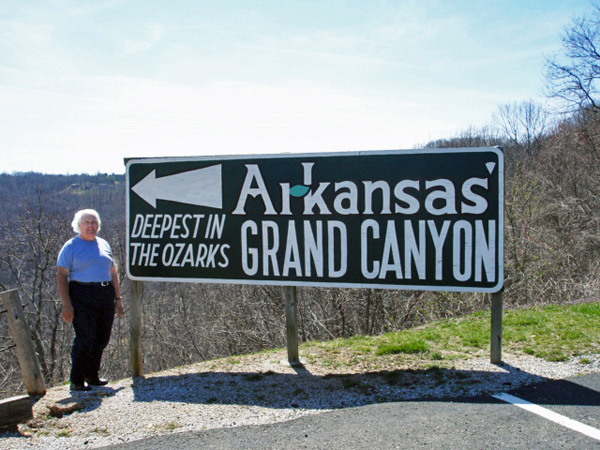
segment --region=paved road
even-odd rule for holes
[[[270,425],[240,427],[154,437],[107,448],[114,450],[256,449],[321,449],[325,450],[378,449],[427,449],[431,450],[468,449],[545,449],[600,449],[600,373],[567,380],[553,381],[513,391],[512,395],[542,407],[544,411],[552,411],[575,421],[571,423],[591,427],[592,434],[597,429],[597,439],[514,405],[490,396],[456,399],[452,401],[413,401],[372,405],[303,417],[292,421]]]

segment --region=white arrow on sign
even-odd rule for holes
[[[185,172],[156,178],[156,170],[152,170],[145,178],[132,187],[133,191],[149,204],[155,208],[157,199],[222,209],[222,196],[221,165],[213,166]]]

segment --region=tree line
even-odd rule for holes
[[[428,142],[422,148],[501,146],[505,153],[505,304],[507,308],[600,299],[600,94],[598,90],[600,55],[595,51],[600,45],[600,7],[594,6],[588,15],[575,19],[563,34],[562,53],[548,57],[545,74],[548,96],[562,106],[560,111],[550,111],[534,99],[500,105],[487,126],[465,128],[454,136]],[[86,207],[99,210],[102,220],[102,236],[110,242],[119,265],[126,307],[129,285],[124,272],[125,250],[125,184],[123,175],[47,175],[36,173],[0,174],[0,290],[18,289],[46,380],[50,386],[68,379],[70,346],[73,335],[70,325],[62,323],[55,279],[57,254],[63,243],[73,235],[69,225],[75,211]],[[155,282],[144,284],[144,314],[143,337],[145,371],[149,372],[217,357],[285,346],[285,313],[282,287],[256,285],[184,284]],[[301,341],[332,339],[360,334],[372,335],[406,328],[436,320],[489,309],[487,294],[359,289],[302,288],[298,289],[299,336]],[[115,322],[112,339],[104,358],[104,369],[113,379],[129,376],[129,328],[127,311],[123,319]],[[0,398],[23,391],[22,379],[4,319],[0,316]]]

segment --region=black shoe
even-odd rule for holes
[[[86,376],[85,381],[88,385],[89,386],[103,386],[107,385],[109,381],[107,379],[99,378],[100,377],[92,378],[87,377]]]
[[[88,386],[83,385],[85,384],[77,384],[71,383],[70,387],[70,391],[73,392],[86,392],[91,390],[92,389]]]

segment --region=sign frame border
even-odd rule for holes
[[[336,152],[304,152],[300,153],[216,155],[162,157],[134,157],[125,159],[126,173],[126,273],[129,280],[140,281],[228,284],[251,285],[322,287],[363,289],[367,288],[418,291],[462,292],[497,293],[504,288],[504,201],[505,191],[504,168],[504,151],[499,147],[461,147],[459,148],[443,148],[395,150],[367,150]],[[408,285],[400,285],[369,283],[339,283],[333,282],[323,283],[311,281],[259,280],[208,278],[183,278],[136,276],[131,274],[129,266],[130,256],[129,238],[130,234],[130,197],[129,168],[135,164],[150,164],[192,162],[213,162],[237,160],[254,160],[314,157],[321,158],[351,156],[355,157],[366,156],[407,155],[445,153],[480,153],[485,151],[497,154],[499,164],[498,221],[498,281],[496,285],[488,288],[478,287]]]

